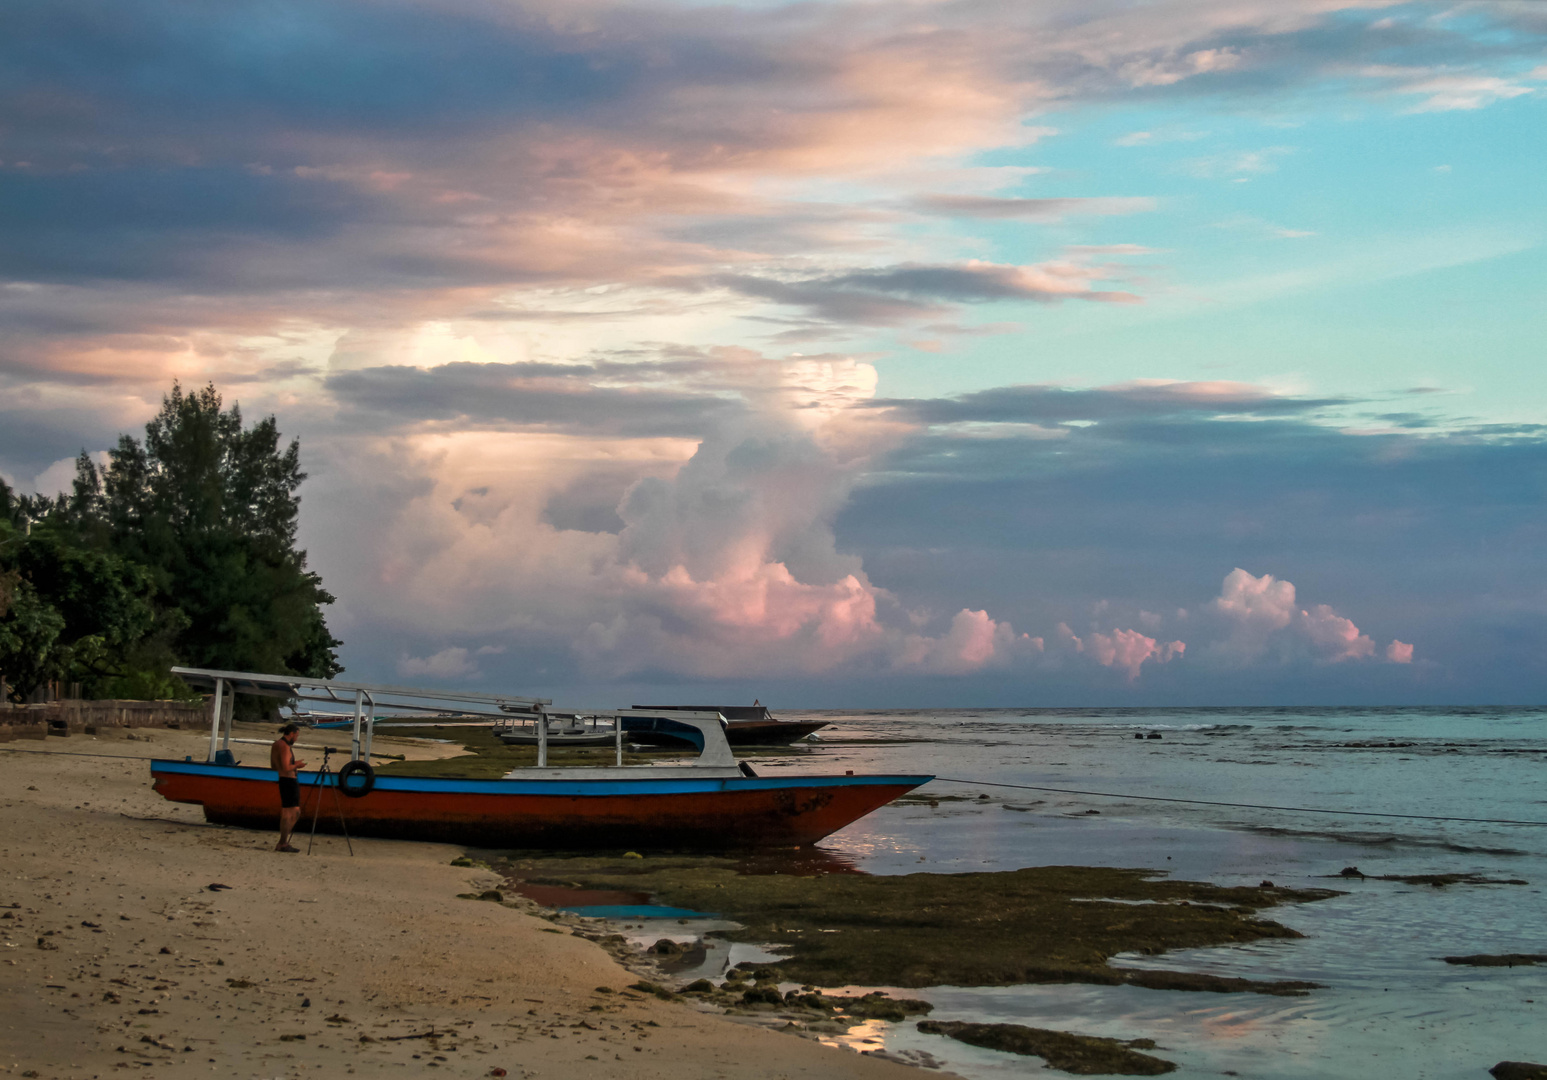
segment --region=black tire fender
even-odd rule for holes
[[[337,787],[347,797],[358,798],[369,794],[374,787],[375,773],[369,763],[363,760],[351,760],[340,768],[337,775]]]

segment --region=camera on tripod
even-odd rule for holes
[[[353,852],[342,804],[338,798],[341,787],[349,797],[358,797],[369,792],[373,786],[374,776],[367,763],[352,760],[345,763],[335,776],[329,760],[335,752],[343,753],[342,749],[329,746],[322,746],[323,760],[318,771],[318,782],[312,786],[308,797],[315,796],[315,801],[312,806],[312,829],[307,851],[309,854],[315,839],[321,807],[323,790],[331,790],[335,809],[338,815],[340,829],[346,840],[351,856]],[[364,775],[363,781],[354,778],[363,771]],[[304,817],[305,807],[303,803],[302,812]]]

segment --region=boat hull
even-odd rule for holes
[[[489,847],[592,849],[626,848],[728,850],[752,847],[810,845],[932,778],[921,775],[749,777],[698,779],[442,779],[377,776],[372,792],[360,798],[344,797],[333,785],[333,777],[304,772],[299,777],[302,790],[302,830],[309,831],[315,814],[317,832],[341,832],[340,814],[351,835],[434,841]],[[155,789],[168,800],[202,805],[207,821],[264,830],[278,828],[277,774],[268,769],[158,760],[151,763]]]
[[[763,746],[788,745],[829,725],[827,721],[792,721],[772,719],[757,719],[745,720],[729,719],[724,728],[726,738],[731,746]],[[685,725],[672,723],[668,713],[658,717],[628,718],[623,720],[626,740],[634,743],[675,748],[686,746],[700,748],[702,739],[698,733]]]
[[[786,745],[805,737],[828,725],[828,721],[795,721],[771,720],[729,721],[726,728],[727,741],[733,746],[759,746]]]

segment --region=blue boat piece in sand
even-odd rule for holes
[[[560,910],[587,917],[605,918],[618,920],[664,918],[717,918],[713,914],[680,908],[657,905],[639,904],[641,905],[592,905],[562,906]]]

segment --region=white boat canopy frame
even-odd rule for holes
[[[377,708],[389,708],[400,712],[435,714],[455,705],[460,716],[478,716],[504,720],[525,716],[534,719],[539,734],[537,768],[547,767],[548,710],[552,699],[456,690],[424,689],[293,676],[173,666],[172,672],[194,688],[214,691],[208,762],[227,765],[233,761],[230,749],[235,693],[292,701],[311,701],[353,705],[351,760],[367,761],[371,753]],[[662,716],[699,730],[704,736],[704,747],[693,767],[737,768],[736,760],[724,732],[726,721],[718,712],[662,712],[637,708],[602,712],[588,711],[583,715],[613,719],[617,740],[617,765],[622,766],[623,718],[630,716]],[[467,705],[493,707],[494,712],[466,709]]]
[[[193,688],[213,690],[214,697],[208,761],[216,763],[218,754],[223,751],[228,762],[233,710],[225,698],[240,693],[289,701],[311,701],[354,705],[350,760],[368,760],[373,740],[376,707],[385,707],[400,711],[426,713],[444,712],[448,705],[489,705],[500,711],[472,714],[503,718],[513,713],[543,716],[552,699],[503,694],[424,689],[295,676],[180,667],[171,670]]]

